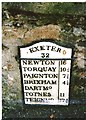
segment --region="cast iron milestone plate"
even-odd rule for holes
[[[20,59],[21,71],[21,75],[23,87],[23,91],[24,103],[27,104],[31,104],[36,105],[34,104],[47,105],[68,105],[69,103],[69,90],[70,78],[71,60],[72,50],[73,49],[60,46],[53,42],[39,41],[41,42],[37,42],[31,45],[25,46],[21,46],[19,50],[20,50]]]

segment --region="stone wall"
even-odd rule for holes
[[[86,33],[85,29],[82,24],[85,22],[82,21],[82,23],[80,22],[79,26],[77,22],[77,26],[72,26],[72,22],[69,22],[69,17],[68,19],[68,23],[66,23],[63,18],[63,22],[59,22],[59,24],[53,24],[43,25],[43,24],[38,27],[37,25],[27,24],[25,21],[23,25],[20,25],[20,17],[17,21],[17,25],[15,25],[11,22],[15,19],[11,16],[9,16],[8,19],[3,22],[2,31],[2,80],[2,90],[3,98],[2,96],[3,102],[3,114],[4,118],[15,117],[23,117],[27,116],[27,118],[32,117],[41,117],[47,118],[49,115],[49,118],[56,117],[54,118],[69,117],[75,116],[76,118],[84,116],[85,113],[86,115],[86,109],[83,104],[86,104],[85,100],[86,98],[86,80],[85,82],[86,76],[86,51],[85,53],[86,42],[85,37],[86,39]],[[34,41],[35,40],[39,40],[42,39],[55,39],[59,45],[59,43],[60,43],[65,46],[73,47],[73,55],[76,59],[73,60],[72,63],[71,86],[70,84],[70,106],[69,106],[64,109],[64,107],[52,106],[44,107],[46,106],[31,107],[31,109],[28,107],[30,106],[26,107],[23,106],[22,97],[21,81],[19,65],[18,54],[18,46],[26,45],[27,44]],[[82,27],[82,29],[80,28],[80,24]],[[16,113],[16,116],[14,116],[14,113]],[[82,107],[79,105],[82,104]]]
[[[19,61],[17,58],[18,54],[18,46],[21,46],[29,43],[35,40],[46,39],[54,39],[59,40],[60,38],[60,30],[61,32],[60,26],[56,25],[53,25],[52,24],[48,25],[39,27],[37,27],[33,29],[29,28],[31,29],[28,31],[27,30],[22,28],[23,29],[17,29],[13,27],[11,27],[4,25],[3,28],[3,43],[2,60],[2,68],[3,68],[2,72],[3,78],[3,83],[4,81],[7,88],[8,93],[6,92],[4,87],[5,87],[3,84],[3,95],[4,99],[6,99],[10,101],[8,102],[15,100],[15,99],[18,100],[22,99],[21,96],[21,82],[19,66],[18,60]],[[9,92],[9,96],[8,94]],[[5,92],[7,93],[4,93]]]

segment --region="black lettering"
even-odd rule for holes
[[[39,51],[38,46],[34,47],[35,49],[35,51],[33,52]]]
[[[61,61],[61,65],[66,65],[66,60],[61,60],[60,63]]]
[[[43,86],[43,90],[48,90],[48,86]]]
[[[28,71],[32,71],[32,68],[30,67],[27,68]]]
[[[48,93],[48,97],[51,97],[51,93]]]
[[[45,46],[40,46],[40,50],[45,50],[45,47],[44,49]]]
[[[28,103],[29,99],[30,98],[25,98]]]
[[[29,49],[30,52],[32,53],[38,51],[45,50],[49,50],[59,52],[61,52],[61,48],[57,48],[56,46],[50,46],[46,45],[47,46],[42,45],[44,46],[38,46],[30,48]],[[65,52],[64,50],[63,53]],[[50,48],[51,47],[51,50]]]
[[[53,60],[51,60],[51,64],[49,65],[55,65],[55,61]]]
[[[21,60],[23,61],[23,65],[33,65],[32,62],[32,60]]]
[[[23,74],[23,77],[26,78],[58,78],[58,74],[25,74],[27,73]]]
[[[28,65],[33,65],[32,60],[26,60],[28,61]]]
[[[38,65],[39,63],[39,61],[34,61],[34,65]]]
[[[42,91],[41,93],[39,92],[35,92],[34,96],[42,96]]]
[[[53,81],[52,79],[52,84],[58,84],[56,82],[58,81]]]
[[[33,93],[31,92],[29,92],[29,96],[33,96]]]
[[[64,97],[65,95],[65,93],[60,93],[60,97]]]
[[[33,47],[29,49],[32,54],[34,52]]]
[[[60,52],[59,53],[61,52],[61,48],[58,48],[56,52]]]
[[[47,48],[47,50],[49,50],[51,46],[46,46]]]
[[[23,65],[27,65],[27,60],[21,60],[23,61]]]
[[[38,51],[39,51],[38,46],[34,47],[33,47],[29,49],[31,53]]]
[[[51,51],[56,51],[56,47],[54,46],[52,46]]]
[[[30,88],[27,86],[25,86],[25,90],[28,90]]]
[[[24,80],[24,84],[28,84],[28,80]]]
[[[30,77],[31,78],[30,74],[23,74],[24,78],[26,78]]]
[[[43,96],[47,96],[47,92],[43,92]]]
[[[24,68],[24,72],[26,72],[27,67],[22,67]]]

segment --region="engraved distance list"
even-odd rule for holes
[[[63,47],[51,42],[39,42],[37,43],[36,43],[31,46],[25,47],[21,47],[20,49],[20,53],[21,65],[23,82],[24,96],[24,100],[25,104],[37,104],[54,105],[68,105],[69,101],[69,91],[70,75],[71,59],[70,61],[72,49]]]

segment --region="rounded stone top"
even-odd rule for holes
[[[30,30],[25,33],[24,42],[23,40],[24,44],[29,44],[27,43],[31,42],[35,40],[46,39],[55,39],[59,40],[60,38],[60,33],[61,29],[60,26],[56,25],[49,24],[49,25],[38,27],[35,28]]]

